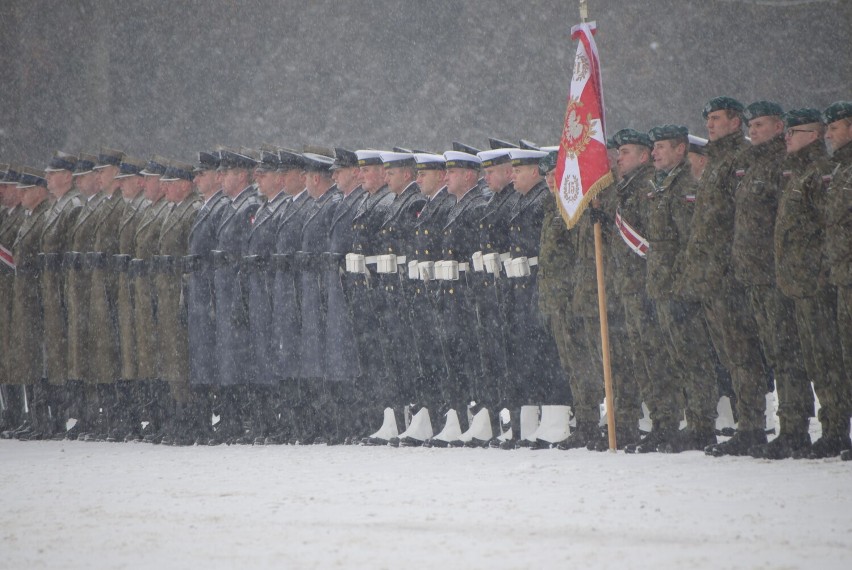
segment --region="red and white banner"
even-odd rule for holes
[[[13,272],[16,270],[16,266],[14,260],[12,252],[0,244],[0,269],[4,268]]]
[[[579,40],[560,145],[556,170],[559,192],[558,201],[563,218],[569,229],[575,225],[585,209],[598,192],[613,182],[607,155],[603,99],[599,58],[593,35],[596,29],[594,21],[580,24],[572,28],[572,39]]]
[[[635,253],[641,257],[646,257],[649,246],[649,242],[628,223],[621,216],[620,212],[616,212],[615,224],[623,240]]]

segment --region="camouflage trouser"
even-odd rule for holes
[[[740,284],[729,281],[726,286],[701,300],[710,337],[723,365],[727,368],[731,375],[737,400],[738,429],[744,431],[765,430],[765,396],[767,384],[767,373],[765,368],[756,324],[744,290]]]
[[[679,419],[679,404],[677,394],[677,383],[673,374],[674,366],[665,347],[667,343],[657,318],[655,303],[643,294],[623,295],[626,326],[631,347],[636,380],[638,381],[641,397],[648,408],[652,419],[666,426],[677,426]]]
[[[805,425],[803,421],[814,414],[814,400],[809,378],[803,363],[803,357],[796,320],[794,301],[783,296],[775,287],[753,286],[746,289],[751,308],[755,319],[767,362],[773,371],[779,398],[778,416],[782,421],[782,427],[789,426]]]
[[[823,434],[849,433],[850,397],[849,379],[844,368],[837,314],[837,294],[832,286],[821,290],[814,296],[795,300],[796,317],[803,354],[808,375],[813,379],[814,389],[821,405],[820,418],[823,425]]]
[[[701,303],[678,300],[660,300],[656,304],[659,323],[664,332],[665,345],[675,366],[676,378],[675,384],[678,395],[683,395],[684,399],[683,403],[688,424],[691,428],[701,431],[710,431],[715,429],[719,392],[713,355],[714,351],[704,319]]]
[[[550,317],[550,323],[562,366],[568,378],[573,398],[573,410],[577,422],[596,423],[600,420],[599,404],[603,401],[604,394],[601,369],[590,346],[582,318],[571,317],[561,313]]]
[[[638,429],[638,421],[642,414],[638,383],[635,378],[633,361],[623,313],[617,310],[608,312],[609,338],[614,397],[615,418],[617,426],[624,426],[628,429]],[[584,317],[583,320],[589,347],[593,351],[595,365],[601,370],[599,378],[603,384],[600,320],[596,317]]]

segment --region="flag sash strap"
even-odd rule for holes
[[[16,268],[14,258],[11,251],[4,247],[5,246],[0,245],[0,261],[14,271]]]
[[[649,247],[649,242],[628,223],[621,216],[620,212],[616,212],[615,220],[615,224],[623,240],[635,253],[641,257],[645,258]]]

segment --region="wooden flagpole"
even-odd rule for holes
[[[598,295],[598,302],[605,390],[605,397],[607,412],[607,419],[609,448],[610,452],[616,452],[617,448],[614,403],[607,313],[607,305],[603,261],[603,242],[601,225],[598,221],[593,224],[594,232],[595,258]],[[584,24],[588,19],[588,13],[587,0],[579,0],[579,5],[581,20]],[[596,198],[591,206],[598,207],[600,203]]]

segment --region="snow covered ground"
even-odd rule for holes
[[[46,568],[370,568],[500,569],[505,568],[714,568],[852,568],[852,463],[837,460],[768,462],[746,458],[709,458],[698,452],[644,456],[559,450],[413,449],[308,446],[258,447],[245,446],[176,448],[141,444],[0,441],[0,568]]]

